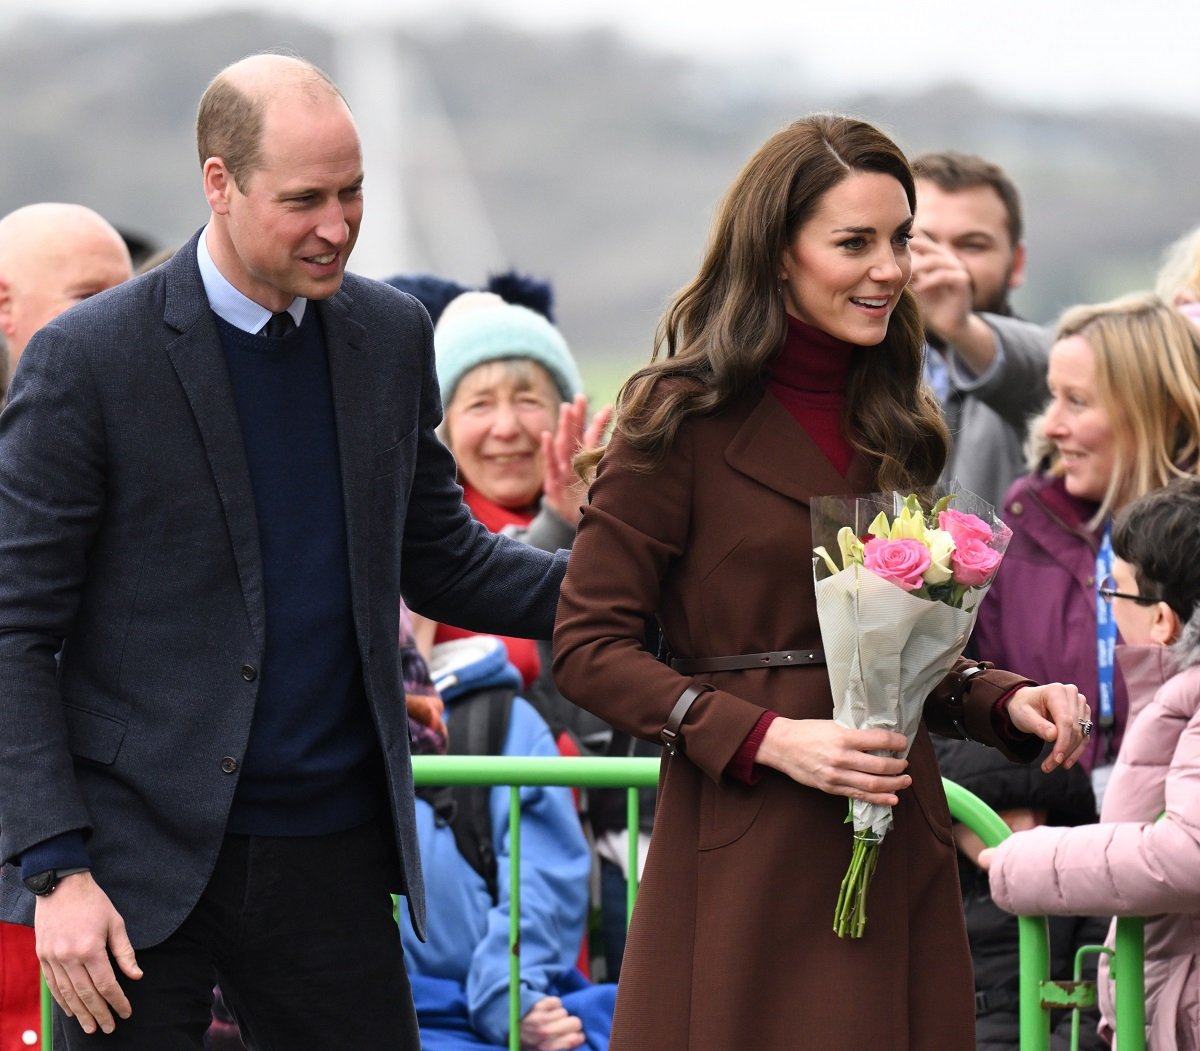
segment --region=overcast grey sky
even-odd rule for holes
[[[647,45],[743,64],[757,76],[802,77],[838,89],[872,89],[892,85],[910,87],[955,79],[969,81],[1001,97],[1039,104],[1074,107],[1119,103],[1147,103],[1200,117],[1200,3],[1195,0],[907,0],[728,0],[724,2],[661,0],[242,0],[38,0],[36,10],[110,20],[126,16],[177,17],[218,9],[258,9],[297,13],[325,25],[388,21],[404,24],[418,19],[426,27],[476,12],[533,29],[558,30],[593,25],[612,27]],[[27,0],[0,0],[0,11],[11,18],[33,6]]]

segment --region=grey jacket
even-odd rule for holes
[[[943,483],[957,478],[959,485],[977,494],[999,509],[1011,483],[1026,472],[1024,449],[1028,420],[1042,410],[1048,399],[1046,376],[1052,336],[1050,329],[1016,318],[990,314],[979,315],[996,334],[1003,351],[1002,366],[977,379],[966,372],[951,354],[947,360],[951,390],[942,403],[944,416],[951,433],[951,450],[943,476]]]
[[[254,714],[264,642],[263,578],[255,506],[223,352],[198,270],[194,239],[168,263],[65,313],[33,337],[18,368],[0,424],[0,861],[61,833],[84,829],[95,877],[124,917],[135,947],[157,944],[193,909],[215,864]],[[383,284],[348,275],[338,294],[315,303],[327,346],[341,461],[353,614],[366,692],[383,757],[400,871],[415,929],[424,931],[424,896],[414,822],[408,732],[398,649],[400,595],[428,617],[503,634],[549,637],[566,554],[554,556],[490,534],[463,507],[451,457],[434,433],[441,415],[428,316],[413,299]],[[33,901],[9,863],[0,876],[0,919],[30,923]]]

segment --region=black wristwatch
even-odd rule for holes
[[[36,896],[45,896],[51,893],[62,879],[70,875],[90,871],[86,866],[69,868],[51,869],[24,877],[23,882],[27,889]]]

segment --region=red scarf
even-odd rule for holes
[[[464,501],[476,519],[493,533],[499,533],[506,525],[524,526],[529,524],[536,512],[536,508],[526,511],[515,511],[497,504],[483,496],[464,481],[460,481],[464,491]],[[536,640],[498,636],[505,645],[510,660],[520,671],[525,685],[529,686],[539,677],[541,667]],[[478,633],[446,624],[439,624],[434,640],[435,644],[453,639],[469,637]]]

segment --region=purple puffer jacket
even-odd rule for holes
[[[1016,481],[1007,493],[1000,516],[1014,533],[996,578],[981,605],[970,654],[1043,683],[1060,682],[1076,684],[1088,701],[1098,725],[1099,694],[1096,649],[1096,558],[1100,537],[1086,526],[1097,507],[1068,495],[1060,479],[1031,474]],[[1106,759],[1107,735],[1097,729],[1079,763],[1087,770],[1113,760],[1125,728],[1128,695],[1119,667],[1114,673],[1114,726],[1110,753]]]
[[[1106,793],[1100,824],[1070,828],[1042,828],[1013,835],[995,850],[990,870],[990,888],[995,901],[1006,909],[1023,914],[1076,913],[1147,916],[1144,939],[1147,1051],[1200,1051],[1200,610],[1196,611],[1173,649],[1151,646],[1121,647],[1117,654],[1129,684],[1132,703],[1129,729]],[[1100,968],[1101,1032],[1112,1035],[1113,991],[1104,960]]]

